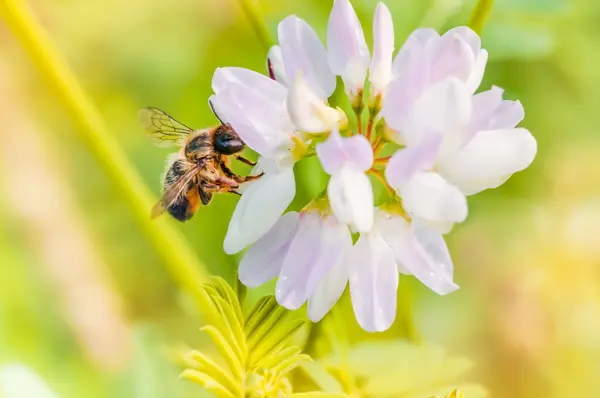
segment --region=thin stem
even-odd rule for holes
[[[493,0],[478,0],[478,1],[472,13],[470,20],[468,24],[474,31],[480,34],[488,18],[492,8],[493,4]]]
[[[263,20],[260,16],[258,10],[251,0],[239,0],[240,5],[245,15],[253,29],[259,40],[262,44],[267,52],[269,51],[274,44],[274,42]]]
[[[362,121],[362,117],[361,113],[357,113],[356,115],[357,121],[357,128],[358,134],[362,135],[363,134]],[[370,136],[367,136],[367,140],[369,137]]]
[[[21,0],[5,0],[0,3],[0,13],[16,37],[27,51],[42,75],[79,127],[78,131],[88,147],[117,186],[134,213],[142,229],[163,257],[168,268],[179,285],[190,292],[203,306],[204,302],[201,285],[205,280],[203,273],[205,268],[188,245],[181,234],[172,226],[172,221],[165,217],[154,222],[150,219],[149,210],[153,203],[151,194],[121,149],[109,134],[102,116],[82,88],[67,64],[61,57],[49,39],[46,32],[33,15],[29,7]]]

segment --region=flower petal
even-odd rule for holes
[[[309,277],[317,261],[319,252],[314,249],[319,247],[319,242],[321,234],[321,222],[319,214],[315,212],[307,213],[301,215],[296,235],[294,236],[284,260],[276,287],[276,297],[279,304],[287,309],[294,310],[298,308],[307,300],[308,296],[307,288]]]
[[[322,227],[321,232],[318,258],[310,273],[307,285],[307,295],[310,296],[314,293],[321,281],[336,263],[339,262],[346,253],[352,246],[352,238],[347,225],[340,223],[334,216],[330,216],[322,221]]]
[[[237,253],[263,236],[271,229],[291,202],[295,194],[295,183],[293,170],[289,168],[279,173],[268,173],[250,185],[242,195],[233,213],[224,242],[224,249],[226,253],[231,254]]]
[[[471,195],[486,189],[494,188],[502,184],[514,173],[528,167],[535,157],[537,150],[537,144],[535,139],[528,130],[522,128],[485,131],[479,132],[465,147],[449,156],[443,158],[439,164],[440,172],[451,181],[457,184],[466,195]]]
[[[416,172],[423,171],[431,169],[434,165],[441,147],[442,140],[440,135],[432,133],[425,138],[423,142],[416,146],[401,149],[396,152],[389,161],[386,167],[385,172],[386,179],[391,186],[398,189],[410,181]]]
[[[439,40],[440,36],[434,29],[428,28],[419,28],[412,32],[407,39],[399,51],[393,63],[393,72],[395,76],[402,75],[412,61],[411,59],[415,57],[415,54],[425,54],[425,49],[431,46]]]
[[[231,84],[235,84],[244,86],[255,91],[256,94],[262,96],[277,106],[279,106],[284,103],[287,95],[287,90],[285,86],[278,82],[273,80],[266,76],[254,71],[248,69],[236,67],[223,67],[217,68],[213,76],[212,85],[213,91],[218,94],[228,88]]]
[[[350,271],[350,290],[353,307],[358,322],[363,329],[369,332],[383,331],[389,328],[395,319],[396,311],[398,280],[399,276],[392,250],[380,236],[367,234],[360,237],[348,259]]]
[[[440,233],[418,221],[413,221],[412,226],[401,217],[380,210],[377,215],[376,230],[382,237],[392,250],[398,263],[398,267],[407,273],[413,275],[432,290],[439,294],[447,294],[459,288],[453,281],[453,264],[446,245]]]
[[[278,27],[278,36],[285,68],[289,81],[293,81],[300,72],[302,74],[313,91],[320,99],[326,99],[335,91],[336,79],[328,64],[327,52],[314,30],[303,20],[294,15],[292,15],[283,20]]]
[[[444,36],[448,35],[460,37],[464,42],[468,44],[472,52],[475,54],[481,50],[481,40],[477,33],[470,28],[466,26],[461,26],[450,29],[444,35]]]
[[[370,61],[370,54],[366,42],[361,24],[349,0],[334,0],[334,2],[329,19],[327,30],[327,43],[329,64],[333,73],[342,77],[344,82],[351,92],[355,92],[363,87]]]
[[[454,140],[462,142],[465,129],[470,120],[472,112],[472,103],[471,96],[462,82],[454,78],[448,78],[439,83],[429,86],[415,103],[413,110],[411,128],[420,134],[407,135],[407,138],[411,138],[419,140],[423,140],[423,135],[429,131],[434,131],[439,132],[446,136],[446,140]],[[407,146],[416,144],[418,142],[407,142]]]
[[[390,127],[399,132],[405,142],[418,142],[418,137],[414,138],[408,136],[419,133],[409,128],[414,104],[430,81],[430,65],[426,45],[419,39],[420,35],[415,32],[409,38],[396,57],[393,64],[393,73],[395,78],[390,84],[383,102],[381,113]],[[432,30],[422,30],[417,33],[422,33],[424,37],[431,36],[430,40],[434,40],[433,34],[438,35]]]
[[[230,84],[227,88],[212,98],[213,103],[221,118],[232,125],[242,140],[252,149],[264,156],[270,157],[274,151],[284,146],[289,148],[292,144],[291,137],[295,129],[285,109],[285,102],[276,107],[273,103],[256,90],[239,84]]]
[[[500,87],[493,86],[491,89],[477,94],[473,96],[472,101],[473,110],[472,117],[467,129],[469,135],[467,143],[477,132],[487,130],[508,129],[516,127],[518,123],[522,121],[524,117],[524,111],[523,107],[519,101],[515,101],[503,100],[503,91]]]
[[[268,53],[267,60],[267,68],[269,75],[271,79],[275,80],[285,86],[289,85],[288,77],[285,71],[285,65],[284,67],[282,52],[280,46],[275,45],[271,47]]]
[[[456,32],[449,31],[441,37],[436,46],[432,51],[432,81],[440,81],[448,77],[452,76],[464,82],[469,78],[475,61],[475,54],[469,44]]]
[[[296,232],[299,221],[299,214],[296,212],[288,212],[279,218],[275,225],[245,253],[239,265],[238,276],[240,281],[249,288],[253,288],[259,286],[276,277],[280,271],[289,246]]]
[[[394,33],[393,20],[390,12],[388,8],[384,3],[380,2],[376,8],[373,26],[373,55],[370,66],[370,74],[369,79],[373,87],[373,91],[377,93],[384,92],[392,78],[392,57],[394,49]]]
[[[484,74],[488,59],[488,53],[485,49],[481,49],[477,54],[472,68],[471,73],[465,83],[470,93],[475,93],[479,87],[483,79]]]
[[[325,276],[321,280],[308,302],[307,314],[309,319],[314,322],[320,321],[329,311],[342,295],[348,282],[348,269],[346,255],[352,251],[352,245],[347,252],[340,256]]]
[[[328,132],[337,126],[342,117],[341,112],[336,109],[330,107],[312,91],[305,81],[302,74],[298,74],[294,80],[289,92],[287,100],[287,106],[291,119],[299,130],[307,132],[318,133]]]
[[[370,169],[373,163],[373,151],[370,143],[367,138],[361,135],[357,135],[346,138],[341,137],[338,130],[334,129],[327,140],[323,143],[316,145],[316,152],[325,172],[331,175],[338,173],[341,168],[345,165],[353,167],[355,170],[364,172]]]
[[[364,172],[357,171],[351,167],[343,166],[340,171],[332,176],[328,184],[327,192],[332,210],[334,214],[340,222],[352,225],[359,232],[368,232],[372,227],[373,223],[374,201],[372,188],[370,180]]]
[[[441,176],[434,172],[417,172],[408,184],[404,185],[399,191],[402,197],[405,209],[410,213],[429,221],[436,222],[450,222],[455,223],[465,221],[468,212],[466,199],[463,193],[455,186],[449,183]]]

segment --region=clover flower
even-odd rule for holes
[[[240,262],[239,279],[250,288],[278,277],[275,294],[279,304],[294,310],[307,303],[308,318],[317,322],[332,308],[348,285],[357,321],[366,331],[385,331],[394,322],[399,274],[413,275],[438,294],[447,294],[459,288],[453,281],[453,264],[442,234],[466,219],[468,212],[466,196],[498,186],[531,163],[537,150],[535,138],[525,129],[516,127],[525,114],[519,101],[503,100],[500,87],[475,94],[482,80],[488,54],[476,33],[466,27],[457,27],[441,35],[431,29],[419,29],[412,33],[394,58],[393,16],[382,2],[375,8],[372,57],[359,21],[349,0],[335,0],[329,20],[326,49],[312,28],[295,15],[284,19],[278,26],[279,43],[269,51],[267,61],[268,76],[240,68],[218,68],[213,79],[213,102],[221,116],[260,157],[257,168],[266,173],[261,179],[246,186],[231,220],[224,246],[226,253],[236,253],[251,245]],[[293,164],[314,154],[330,178],[327,189],[298,211],[285,212],[295,194]],[[355,116],[348,115],[328,102],[336,87],[336,75],[341,77]],[[375,180],[386,188],[387,198],[376,206],[372,185]],[[391,156],[380,155],[384,147],[396,150]]]

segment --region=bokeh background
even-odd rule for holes
[[[537,138],[540,152],[532,166],[498,189],[469,198],[470,217],[447,237],[461,290],[446,297],[438,297],[410,277],[401,281],[400,300],[413,308],[417,333],[422,339],[444,346],[449,353],[464,355],[474,363],[470,376],[485,385],[494,397],[568,397],[600,395],[600,67],[600,3],[592,0],[497,0],[481,37],[491,57],[482,88],[495,84],[505,89],[508,98],[521,100],[527,113],[523,123]],[[36,370],[61,397],[161,397],[202,396],[201,388],[179,380],[161,348],[183,343],[198,347],[206,344],[197,331],[202,321],[167,271],[164,258],[145,235],[122,192],[103,168],[56,97],[5,24],[0,24],[0,363],[22,362]],[[157,198],[167,150],[154,147],[137,122],[137,108],[148,105],[159,106],[190,126],[203,127],[216,123],[207,106],[212,73],[216,67],[234,65],[264,71],[265,51],[236,0],[139,0],[123,1],[32,0],[31,7],[104,116],[114,138]],[[209,274],[233,280],[237,258],[224,255],[221,244],[237,197],[222,195],[188,223],[172,225],[182,232]],[[395,21],[397,49],[412,29],[426,25],[442,31],[467,22],[474,2],[463,0],[387,0]],[[323,38],[331,1],[313,0],[254,0],[269,32],[274,36],[278,21],[293,12],[308,20]],[[407,333],[401,320],[387,333],[367,336],[355,325],[346,296],[340,308],[347,312],[350,339],[400,339]],[[324,181],[309,165],[299,165],[300,193],[297,206]],[[354,0],[354,6],[369,33],[375,0]],[[250,292],[250,300],[268,293],[272,285]]]

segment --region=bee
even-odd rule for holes
[[[242,183],[258,179],[263,175],[239,176],[229,168],[229,157],[233,156],[240,161],[251,166],[257,164],[239,155],[245,145],[233,128],[219,119],[220,125],[212,128],[195,130],[179,122],[160,109],[149,107],[140,109],[139,116],[140,120],[157,146],[181,146],[180,151],[172,155],[167,162],[166,170],[163,176],[163,189],[161,198],[151,211],[151,217],[156,218],[166,211],[181,222],[191,219],[201,205],[208,205],[212,200],[214,193],[229,192],[240,195],[236,190]]]

